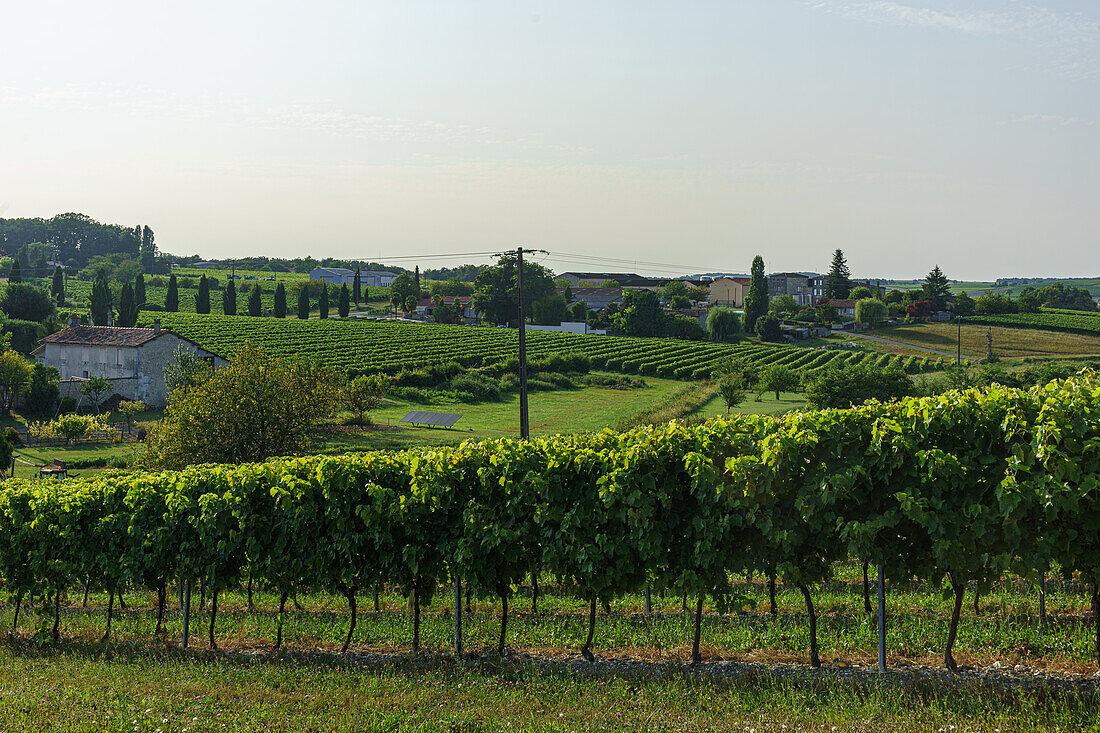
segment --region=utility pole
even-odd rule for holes
[[[958,333],[957,338],[957,353],[956,366],[959,366],[961,362],[961,320],[957,318]]]
[[[522,440],[529,440],[528,396],[527,381],[527,364],[525,334],[525,324],[523,290],[523,247],[518,247],[516,251],[517,257],[517,290],[519,325],[518,343],[519,347],[519,375],[520,397],[520,436]]]

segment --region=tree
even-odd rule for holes
[[[298,318],[304,320],[310,318],[310,301],[308,288],[299,288],[298,299],[298,305],[297,310],[298,314]]]
[[[246,343],[230,363],[194,387],[173,390],[164,419],[151,428],[141,463],[151,468],[176,469],[190,464],[260,462],[270,457],[301,453],[310,447],[310,435],[319,423],[333,413],[339,401],[342,378],[336,369],[304,361],[274,357]]]
[[[322,287],[319,302],[319,317],[322,319],[327,319],[329,315],[329,298],[327,282]]]
[[[649,290],[629,290],[624,292],[622,307],[619,313],[614,316],[614,322],[617,328],[628,336],[662,336],[665,332],[665,314],[656,293]]]
[[[820,370],[805,388],[804,394],[809,404],[815,409],[834,408],[846,408],[859,405],[869,399],[891,401],[915,394],[915,386],[910,376],[897,368],[883,369],[864,363],[858,365]]]
[[[361,277],[360,268],[357,266],[353,281],[353,297],[356,308],[358,308],[360,304],[361,292]]]
[[[258,283],[254,283],[249,293],[248,308],[248,315],[255,317],[261,316],[263,312],[261,293],[261,288]]]
[[[418,265],[415,268],[415,272],[414,279],[418,294],[421,288],[420,281],[420,273]]]
[[[143,401],[124,401],[119,401],[119,412],[123,414],[126,424],[127,431],[129,432],[133,424],[134,416],[138,413],[146,410],[147,407]]]
[[[8,280],[9,284],[22,282],[21,268],[18,260],[15,260],[10,271]]]
[[[661,299],[670,303],[675,297],[683,298],[686,302],[688,295],[688,286],[683,280],[671,280],[661,289]]]
[[[36,362],[33,365],[26,392],[26,410],[30,415],[39,416],[52,416],[57,406],[60,396],[59,382],[60,375],[57,369]]]
[[[734,374],[725,374],[719,380],[717,386],[719,393],[727,405],[727,413],[743,402],[746,396],[745,388],[739,376]]]
[[[53,275],[51,287],[51,294],[58,306],[63,306],[65,301],[65,289],[64,272],[60,267],[56,267]]]
[[[237,293],[234,281],[230,280],[226,285],[222,292],[223,308],[224,315],[237,315]]]
[[[146,295],[146,287],[144,275],[139,273],[134,281],[134,297],[136,309],[140,310],[141,307],[147,304]]]
[[[156,262],[157,249],[155,243],[153,230],[147,225],[142,228],[141,234],[140,257],[141,265],[146,272],[153,273],[155,268]]]
[[[709,287],[694,285],[689,287],[687,296],[690,301],[698,303],[705,303],[709,301],[710,295]]]
[[[0,298],[0,308],[9,318],[30,321],[40,322],[50,318],[56,313],[56,307],[52,298],[46,291],[30,283],[20,282],[8,284]]]
[[[476,276],[472,298],[473,307],[482,314],[487,321],[493,324],[506,324],[518,326],[518,293],[516,257],[507,255],[500,258],[496,266],[484,269]],[[557,290],[551,272],[537,263],[525,262],[523,266],[524,308],[524,318],[533,315],[533,304]]]
[[[344,318],[348,317],[350,310],[350,300],[349,293],[346,283],[341,288],[338,298],[338,312],[340,317]]]
[[[1043,304],[1038,292],[1033,288],[1025,288],[1017,299],[1017,305],[1019,312],[1026,313],[1033,313],[1038,312]]]
[[[168,312],[178,312],[179,306],[179,302],[178,283],[176,275],[172,273],[169,280],[165,303],[165,310]]]
[[[906,307],[906,313],[911,317],[920,320],[926,320],[932,316],[935,311],[935,304],[929,300],[919,300],[912,303]]]
[[[924,299],[931,301],[935,304],[937,310],[943,310],[950,296],[950,286],[948,280],[938,265],[938,264],[927,274],[922,288]]]
[[[341,392],[341,403],[343,407],[355,415],[354,424],[362,426],[370,423],[367,414],[378,406],[389,387],[390,381],[389,377],[380,375],[363,375],[347,382]]]
[[[968,295],[964,291],[955,296],[952,311],[955,317],[966,317],[974,314],[975,310],[975,301]]]
[[[569,317],[568,307],[563,296],[556,292],[551,292],[533,304],[533,320],[534,324],[556,326]]]
[[[8,415],[18,393],[32,376],[32,364],[23,355],[13,350],[9,349],[0,353],[0,387],[3,391],[0,403],[4,415]]]
[[[770,364],[762,370],[758,384],[761,388],[775,393],[775,399],[779,401],[781,392],[792,392],[797,390],[799,386],[799,376],[786,365],[778,364]]]
[[[121,327],[132,327],[136,324],[138,316],[137,306],[133,287],[129,282],[123,285],[120,297],[117,325]]]
[[[847,299],[851,290],[850,273],[842,250],[838,248],[834,252],[831,267],[826,279],[825,297],[831,299]]]
[[[826,325],[834,323],[840,320],[839,314],[835,306],[828,302],[818,303],[814,310],[815,316],[818,321]]]
[[[707,332],[714,341],[724,341],[731,340],[740,330],[741,323],[738,315],[733,309],[723,306],[717,306],[710,309],[707,316]]]
[[[1055,282],[1038,290],[1037,295],[1042,304],[1052,308],[1088,311],[1089,312],[1096,312],[1098,308],[1089,291],[1083,288],[1070,286],[1062,282]]]
[[[90,312],[93,325],[100,326],[107,326],[113,303],[112,293],[105,277],[101,274],[97,276],[92,286],[90,300]]]
[[[763,258],[757,255],[752,262],[749,291],[744,300],[744,329],[749,332],[755,332],[757,320],[768,311],[768,292]]]
[[[444,281],[434,281],[429,286],[429,294],[433,299],[444,296],[470,296],[473,292],[473,284],[456,279],[452,279]]]
[[[777,342],[782,340],[781,324],[778,318],[772,314],[767,314],[757,319],[755,330],[758,337],[763,341]]]
[[[210,300],[210,285],[206,275],[200,277],[196,300],[196,305],[195,310],[197,314],[209,314],[211,309]]]
[[[276,287],[274,297],[273,315],[277,318],[285,318],[287,311],[286,289],[283,282],[279,282]]]
[[[673,314],[664,316],[664,336],[683,340],[705,340],[706,334],[702,326],[697,318]]]
[[[107,378],[103,376],[93,376],[81,387],[81,394],[89,398],[96,410],[96,414],[100,414],[100,403],[103,395],[112,390],[111,384]]]
[[[402,273],[391,283],[390,290],[390,302],[396,308],[402,308],[410,296],[414,296],[419,300],[420,289],[413,279],[407,273]]]
[[[584,301],[575,301],[569,305],[569,316],[572,321],[577,322],[585,322],[587,317],[588,311],[587,307]]]
[[[404,311],[407,313],[411,313],[415,312],[418,305],[419,301],[416,296],[411,295],[407,297],[407,298],[404,304]]]
[[[768,307],[768,312],[776,314],[793,314],[797,312],[799,307],[797,302],[794,297],[788,294],[781,294],[771,300]]]
[[[441,301],[433,301],[433,311],[432,315],[435,322],[443,324],[458,324],[461,320],[460,306],[457,304],[453,307],[446,304]]]
[[[903,295],[901,291],[895,288],[887,292],[883,300],[888,304],[901,303]]]
[[[869,298],[874,298],[875,294],[870,287],[860,286],[852,289],[849,295],[849,299],[857,301]]]
[[[975,299],[975,312],[979,314],[997,314],[1016,313],[1018,310],[1018,305],[1007,295],[1003,293],[984,293]]]
[[[182,344],[175,349],[172,360],[162,368],[169,397],[178,389],[189,389],[200,384],[210,377],[213,373],[210,363],[198,355],[196,351]]]
[[[883,301],[873,298],[865,298],[860,300],[856,304],[855,314],[857,322],[868,324],[873,328],[879,323],[886,320],[888,315],[888,310],[886,305]]]

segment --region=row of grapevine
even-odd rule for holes
[[[111,476],[65,483],[12,481],[0,488],[0,572],[16,604],[34,590],[55,595],[85,580],[109,589],[137,583],[163,593],[169,578],[204,579],[214,595],[209,638],[214,646],[217,593],[250,575],[287,593],[297,586],[328,588],[347,597],[351,618],[345,650],[354,633],[356,591],[385,583],[402,587],[414,607],[413,648],[418,649],[419,610],[446,579],[459,577],[502,602],[501,649],[512,590],[535,569],[569,580],[590,603],[588,652],[595,621],[595,605],[650,585],[697,598],[693,658],[699,660],[700,619],[706,595],[723,608],[729,600],[729,576],[751,570],[782,578],[802,591],[809,615],[811,664],[818,665],[812,588],[829,577],[834,563],[848,557],[883,565],[890,581],[948,581],[955,600],[944,660],[950,668],[964,590],[973,581],[982,589],[1009,571],[1034,579],[1056,566],[1097,587],[1100,575],[1100,378],[1087,374],[1024,391],[997,386],[847,410],[807,411],[776,417],[747,416],[692,426],[676,423],[626,432],[552,437],[529,442],[496,440],[450,448],[278,460],[257,465],[195,467],[181,472]]]
[[[969,316],[964,319],[964,323],[1012,328],[1046,330],[1100,336],[1100,318],[1095,314],[1073,311],[1056,311],[1050,310],[1037,313],[1023,313]]]
[[[167,327],[217,353],[230,357],[246,341],[277,355],[308,354],[354,374],[427,366],[455,360],[470,367],[515,357],[518,347],[518,333],[512,329],[349,319],[295,320],[184,314],[141,314],[140,325],[149,325],[157,315]],[[828,363],[855,363],[879,358],[877,354],[857,352],[820,352],[797,347],[741,344],[731,345],[666,339],[614,337],[536,331],[527,334],[527,351],[533,357],[555,352],[570,352],[588,355],[595,369],[680,379],[695,379],[708,375],[721,361],[734,355],[762,366],[782,363],[799,372],[822,368]],[[906,361],[905,357],[885,355],[880,360],[910,371],[928,371],[930,362],[922,358]]]

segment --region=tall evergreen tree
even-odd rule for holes
[[[277,284],[274,296],[274,304],[273,313],[276,318],[285,318],[287,310],[286,291],[283,281]]]
[[[108,315],[112,307],[112,293],[102,270],[97,276],[92,286],[90,300],[90,308],[92,324],[98,326],[106,326],[108,322]]]
[[[338,299],[338,312],[340,317],[344,318],[348,317],[350,309],[349,292],[346,284],[342,284]]]
[[[420,276],[418,264],[415,268],[414,282],[419,290],[420,284]]]
[[[135,302],[138,308],[146,304],[146,288],[144,275],[140,273],[135,277],[134,290],[134,294]]]
[[[123,285],[121,292],[117,325],[121,327],[132,327],[136,325],[138,311],[135,296],[134,287],[128,282]]]
[[[21,276],[22,269],[19,260],[15,259],[9,274],[9,283],[17,283],[22,282],[22,274]]]
[[[179,302],[178,284],[176,275],[174,273],[170,278],[166,295],[165,308],[166,312],[178,312]]]
[[[234,281],[230,280],[222,291],[223,301],[223,313],[226,315],[237,315],[236,289]]]
[[[299,289],[298,302],[298,318],[304,320],[310,318],[310,302],[308,290],[304,285]]]
[[[360,268],[357,266],[353,282],[353,292],[354,302],[357,308],[360,304],[361,288],[361,277]]]
[[[925,281],[922,287],[925,299],[934,302],[938,308],[942,310],[945,306],[950,294],[950,285],[945,275],[937,264],[931,272],[926,276]]]
[[[198,314],[209,314],[211,309],[209,282],[206,276],[202,275],[200,278],[196,299],[195,312]]]
[[[257,282],[252,288],[249,295],[248,308],[248,316],[262,316],[261,288]]]
[[[328,318],[329,312],[329,298],[327,285],[327,281],[323,285],[319,301],[319,317],[323,319]]]
[[[768,312],[768,291],[763,258],[758,255],[752,261],[749,291],[744,300],[744,330],[748,333],[754,332],[756,320]]]
[[[51,289],[51,293],[59,306],[64,305],[65,295],[64,274],[61,268],[57,267],[54,271]]]
[[[141,228],[140,237],[141,241],[140,250],[140,257],[142,266],[145,271],[151,273],[154,271],[156,260],[156,248],[153,231],[148,225]]]
[[[830,270],[827,277],[825,292],[825,297],[832,299],[846,299],[850,293],[852,288],[849,270],[842,250],[838,248],[834,253]]]

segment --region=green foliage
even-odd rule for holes
[[[870,287],[860,286],[859,287],[853,288],[849,294],[849,299],[857,301],[867,298],[876,298],[875,294]]]
[[[65,290],[65,283],[64,272],[60,267],[56,267],[52,276],[50,293],[59,307],[64,305],[66,295]]]
[[[759,388],[774,392],[776,401],[780,400],[780,392],[792,392],[797,390],[799,386],[799,376],[788,367],[782,364],[771,364],[763,369],[757,382]]]
[[[138,309],[133,286],[128,282],[123,285],[119,302],[119,310],[116,325],[120,327],[132,327],[136,324],[138,316]]]
[[[5,415],[9,414],[16,397],[26,384],[32,375],[32,364],[21,354],[16,351],[9,349],[0,353],[0,403],[0,407]]]
[[[622,308],[614,317],[614,325],[626,335],[640,337],[665,335],[665,314],[661,306],[657,294],[648,290],[626,290],[623,296]]]
[[[706,335],[701,324],[697,318],[672,314],[665,317],[664,336],[675,339],[693,341],[703,341]]]
[[[237,298],[236,287],[234,281],[230,280],[222,291],[223,314],[229,316],[237,315]]]
[[[800,309],[794,297],[788,294],[783,294],[777,296],[770,301],[768,308],[770,313],[779,314],[794,314]]]
[[[827,302],[823,302],[814,307],[814,313],[817,321],[827,325],[840,321],[840,317],[836,307]]]
[[[1016,313],[1019,309],[1017,303],[1011,300],[1009,296],[1004,293],[984,293],[975,299],[975,313],[983,315],[988,315],[1012,313]]]
[[[738,374],[729,373],[723,375],[717,382],[718,391],[726,405],[727,409],[727,413],[735,407],[741,404],[746,397],[746,386]]]
[[[357,425],[369,424],[367,414],[378,406],[389,388],[390,380],[386,375],[362,375],[347,382],[342,388],[340,394],[341,406],[355,415]]]
[[[532,304],[533,322],[538,325],[549,325],[556,326],[569,318],[569,311],[564,297],[555,291],[544,296]]]
[[[3,334],[7,341],[3,348],[9,347],[21,353],[28,355],[37,347],[39,339],[48,333],[47,324],[32,321],[11,318],[3,320],[2,324]]]
[[[27,387],[26,396],[26,411],[29,415],[39,417],[53,415],[60,398],[60,390],[59,385],[60,375],[57,369],[36,362],[33,366]]]
[[[815,375],[806,386],[804,392],[808,403],[814,408],[842,408],[861,404],[867,400],[891,401],[915,394],[915,386],[910,376],[899,369],[893,368],[884,369],[867,363],[857,365],[824,370]]]
[[[284,282],[278,282],[276,288],[274,297],[273,316],[277,318],[285,318],[287,311],[286,289]]]
[[[851,289],[850,273],[842,250],[837,248],[834,252],[830,269],[826,280],[825,297],[829,299],[845,299],[849,297]]]
[[[872,298],[865,298],[860,300],[856,304],[855,315],[858,322],[867,324],[873,327],[879,323],[886,320],[888,316],[888,310],[886,305],[883,301]]]
[[[103,396],[112,390],[111,384],[107,378],[97,375],[93,375],[85,382],[81,388],[81,394],[89,398],[98,413],[100,408],[100,403]]]
[[[390,301],[395,307],[399,308],[403,307],[409,298],[412,297],[418,300],[420,293],[420,288],[412,277],[406,274],[401,274],[390,284]]]
[[[165,303],[165,310],[168,312],[177,312],[179,309],[179,298],[177,277],[174,273],[169,280]]]
[[[189,389],[202,383],[213,373],[209,362],[199,356],[195,350],[181,343],[174,352],[173,359],[164,366],[163,372],[167,390],[170,395],[179,389]]]
[[[15,319],[40,322],[49,318],[55,314],[56,308],[54,300],[47,291],[33,284],[25,282],[10,282],[0,297],[0,309],[9,317]]]
[[[345,283],[341,287],[338,298],[338,303],[337,307],[338,311],[338,315],[342,318],[348,317],[350,310],[350,302],[348,289]]]
[[[952,309],[953,315],[957,317],[964,317],[973,315],[975,311],[976,303],[970,296],[965,293],[960,293],[954,297]]]
[[[730,308],[723,306],[717,306],[710,309],[707,316],[707,332],[712,339],[717,342],[732,340],[740,331],[741,321],[737,312]]]
[[[211,309],[210,298],[210,284],[208,279],[204,274],[200,278],[196,299],[195,312],[198,314],[209,314]]]
[[[765,274],[764,262],[761,256],[756,256],[753,260],[751,268],[751,275],[749,291],[744,300],[744,331],[749,332],[756,332],[756,321],[768,311],[768,286]]]
[[[254,284],[249,291],[247,310],[249,316],[256,317],[262,316],[263,312],[261,296],[261,290],[258,284]]]
[[[305,288],[301,288],[298,293],[297,310],[297,315],[299,320],[308,320],[310,316],[310,302],[309,291]]]
[[[937,310],[943,310],[950,296],[950,285],[946,277],[937,264],[927,275],[922,287],[923,295],[923,299],[932,301],[935,305]]]
[[[321,319],[325,319],[329,317],[329,297],[328,284],[326,281],[322,286],[319,302],[319,316]]]
[[[782,340],[781,325],[779,319],[774,315],[769,313],[764,315],[756,320],[755,331],[758,337],[763,341],[777,342]]]
[[[504,256],[498,260],[497,265],[483,270],[476,276],[472,298],[473,307],[490,323],[498,325],[507,324],[516,325],[519,314],[517,259],[512,256]],[[530,261],[523,264],[524,318],[532,317],[535,303],[557,291],[550,270]]]

